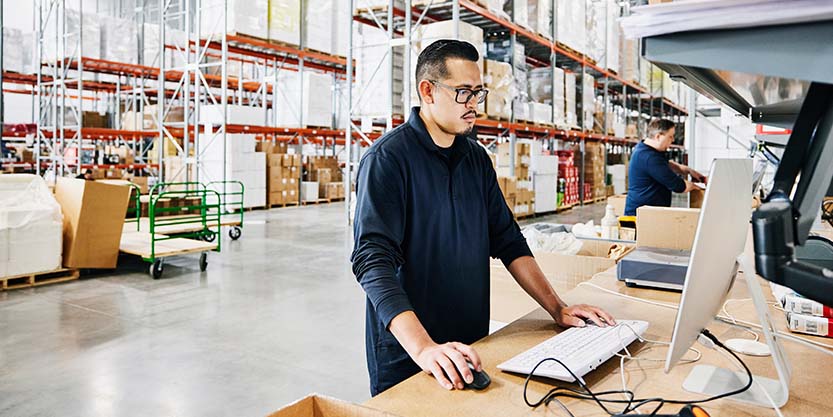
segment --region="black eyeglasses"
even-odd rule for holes
[[[429,80],[432,84],[438,85],[456,93],[455,101],[460,104],[466,104],[474,97],[476,97],[476,102],[480,104],[484,102],[489,92],[487,89],[456,88],[434,80]]]

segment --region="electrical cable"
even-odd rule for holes
[[[814,349],[825,354],[833,356],[833,345],[831,345],[797,336],[781,331],[776,331],[775,336],[779,338],[798,343]],[[643,303],[676,310],[680,307],[675,305],[648,300],[623,294],[597,285],[589,282],[581,282],[577,286],[587,286],[595,288],[607,293],[623,298]],[[722,316],[715,317],[722,322],[741,328],[756,329],[762,330],[761,325],[738,319],[733,323],[728,317]]]
[[[655,415],[665,404],[672,404],[691,405],[705,403],[735,395],[746,391],[753,385],[753,377],[751,371],[742,359],[729,349],[712,334],[707,330],[703,330],[700,334],[715,345],[732,355],[743,367],[748,377],[748,381],[743,387],[721,394],[698,400],[672,400],[661,398],[636,399],[634,393],[629,390],[606,391],[601,393],[595,393],[570,369],[562,362],[555,358],[546,358],[539,361],[525,379],[523,396],[526,404],[530,407],[534,408],[549,402],[554,398],[561,397],[592,400],[603,410],[610,415],[615,415],[604,404],[626,404],[625,408],[620,414],[626,414],[641,406],[652,403],[658,403],[657,408],[653,410],[651,415]],[[549,391],[537,402],[530,402],[527,394],[529,382],[537,369],[548,361],[555,361],[568,372],[584,391],[583,392],[565,387],[557,386]],[[601,398],[613,394],[626,394],[629,399],[623,400]]]
[[[727,305],[732,302],[748,301],[752,299],[749,298],[745,299],[727,299],[724,303],[721,309],[725,316],[726,316],[731,320],[733,324],[737,325],[737,320],[729,313],[727,309]],[[752,331],[752,330],[745,328],[741,328],[745,331],[753,335],[754,337],[754,341],[757,342],[759,341],[758,333]]]
[[[763,393],[770,403],[778,417],[784,417],[780,409],[777,405],[774,400],[766,389],[759,382],[755,380],[754,382]],[[729,362],[736,363],[732,360],[733,358],[721,350],[718,350],[719,353],[729,360]]]

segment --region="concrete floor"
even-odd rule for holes
[[[170,259],[161,280],[153,281],[147,273],[147,265],[135,259],[122,258],[118,270],[89,275],[70,283],[0,293],[0,416],[216,416],[263,416],[313,391],[360,403],[369,397],[364,351],[364,294],[350,272],[351,229],[347,229],[343,203],[247,213],[243,237],[236,243],[225,237],[221,253],[210,253],[208,271],[200,273],[196,255]],[[605,210],[601,204],[532,220],[565,223],[601,219]]]

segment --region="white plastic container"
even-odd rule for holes
[[[614,209],[612,205],[606,205],[606,212],[605,216],[601,219],[601,234],[603,239],[619,239],[618,217],[615,214]]]

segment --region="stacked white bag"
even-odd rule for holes
[[[24,174],[0,175],[0,276],[6,277],[54,270],[61,267],[62,257],[62,237],[63,220],[61,208],[40,176]]]

